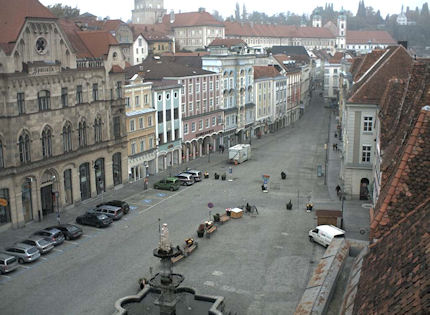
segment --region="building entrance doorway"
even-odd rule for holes
[[[53,191],[52,187],[53,188],[52,184],[48,185],[41,188],[41,198],[42,212],[44,216],[50,213],[54,213]]]
[[[369,198],[369,190],[368,188],[369,184],[369,180],[367,178],[363,178],[361,179],[360,190],[360,200],[368,200]]]

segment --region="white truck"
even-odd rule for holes
[[[247,160],[251,157],[251,146],[248,144],[238,144],[234,146],[229,148],[229,160],[230,162],[235,164],[239,164]]]

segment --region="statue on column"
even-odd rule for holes
[[[168,227],[166,223],[165,223],[162,225],[160,237],[159,249],[167,253],[171,251],[171,245],[169,240],[169,236]]]

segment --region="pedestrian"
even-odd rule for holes
[[[335,144],[332,145],[333,150],[335,150]]]
[[[334,137],[337,138],[337,132],[335,132]]]
[[[245,209],[246,207],[246,212],[251,212],[251,205],[250,207],[249,203],[247,203]]]
[[[60,225],[61,224],[60,215],[61,214],[57,213],[57,224]]]
[[[148,282],[147,283],[147,279],[145,277],[140,279],[139,280],[139,285],[141,290],[143,290]]]
[[[338,196],[341,189],[339,185],[337,185],[335,189],[336,189],[337,194]]]
[[[338,147],[336,142],[335,146],[335,150],[338,151]]]
[[[223,154],[225,149],[224,145],[222,145],[221,148],[222,154]]]

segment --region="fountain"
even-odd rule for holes
[[[150,279],[149,286],[147,286],[136,295],[122,298],[115,303],[116,314],[140,315],[144,314],[153,315],[200,315],[204,314],[215,315],[222,315],[224,310],[224,297],[212,296],[198,295],[193,288],[179,287],[185,278],[180,274],[173,273],[172,266],[172,258],[182,254],[178,247],[173,247],[170,242],[168,228],[167,224],[163,224],[160,233],[159,247],[153,250],[153,255],[161,259],[160,272]]]

